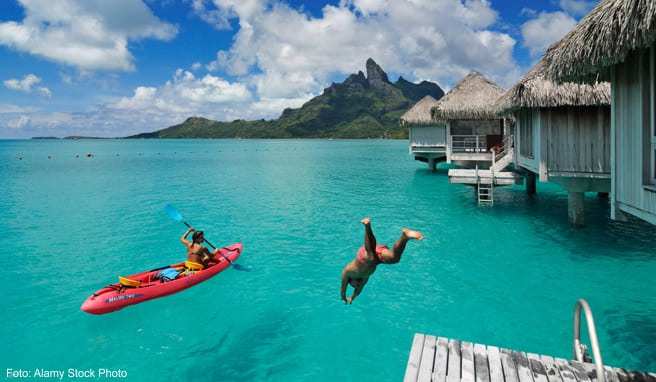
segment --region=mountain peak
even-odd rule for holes
[[[379,86],[384,83],[385,84],[389,83],[388,76],[378,64],[370,57],[366,62],[367,79],[372,86],[375,87]]]

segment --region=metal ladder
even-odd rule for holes
[[[583,308],[585,314],[589,337],[593,353],[598,382],[606,382],[602,360],[593,316],[589,305],[585,299],[579,299],[575,305],[574,316],[574,328],[573,351],[573,358],[580,362],[589,362],[589,356],[587,353],[587,346],[580,343],[580,332],[581,310]]]
[[[493,191],[494,187],[493,183],[494,181],[493,170],[491,170],[491,184],[485,184],[481,183],[480,177],[478,173],[478,164],[476,167],[476,177],[477,183],[476,183],[478,199],[478,203],[480,204],[484,203],[493,205],[494,201],[494,193]]]
[[[478,204],[485,203],[493,204],[494,200],[493,191],[494,186],[490,184],[486,184],[478,183]]]

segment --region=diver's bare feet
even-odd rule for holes
[[[361,222],[365,225],[369,225],[370,223],[370,218],[367,217],[367,218],[362,219]]]
[[[423,236],[420,232],[416,231],[413,231],[406,228],[405,228],[401,231],[403,232],[403,236],[407,238],[408,239],[412,239],[423,240]]]

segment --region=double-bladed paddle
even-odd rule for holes
[[[176,208],[169,204],[167,204],[165,208],[168,215],[175,220],[182,222],[189,228],[191,227],[184,219],[180,213],[178,212]],[[232,267],[238,270],[243,271],[250,271],[249,269],[242,266],[233,262],[219,251],[218,250],[218,254],[219,254],[230,263]],[[204,242],[208,244],[213,250],[217,248],[204,238]]]

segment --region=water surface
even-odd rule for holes
[[[567,195],[556,185],[538,183],[538,195],[527,196],[522,186],[495,189],[495,207],[477,206],[473,188],[449,183],[446,166],[432,172],[408,155],[406,141],[206,140],[0,140],[1,265],[7,275],[0,310],[4,339],[0,349],[0,369],[121,370],[132,380],[192,379],[203,381],[270,381],[401,380],[414,333],[419,332],[569,359],[571,355],[573,309],[577,298],[586,298],[593,309],[605,364],[632,369],[656,371],[656,256],[654,250],[655,227],[636,220],[624,223],[610,221],[608,200],[586,193],[586,228],[574,230],[567,222]],[[186,255],[179,239],[187,228],[164,213],[167,202],[175,206],[195,228],[205,230],[205,237],[217,247],[243,241],[245,250],[238,263],[251,268],[251,273],[229,269],[211,280],[178,294],[98,317],[81,312],[79,306],[93,292],[124,275],[178,261]],[[363,242],[362,218],[368,216],[379,242],[391,245],[404,227],[422,231],[425,241],[409,243],[400,264],[380,266],[354,304],[346,307],[339,299],[340,272]]]

